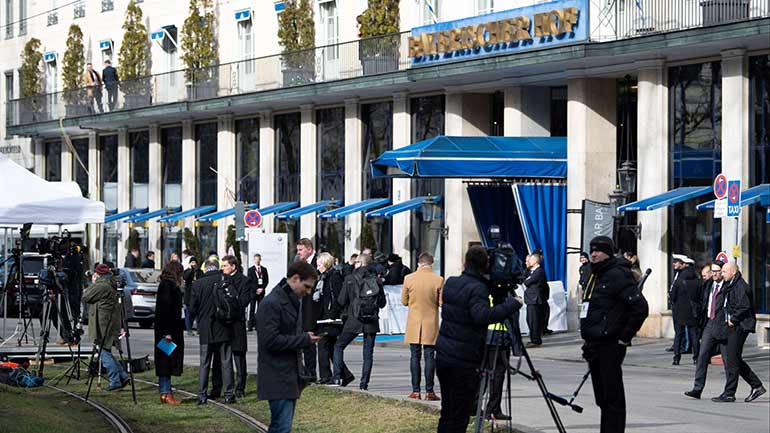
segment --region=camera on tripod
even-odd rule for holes
[[[515,289],[523,280],[522,264],[512,245],[508,242],[501,240],[501,231],[499,226],[495,225],[491,225],[488,232],[490,238],[495,244],[495,246],[487,249],[489,260],[489,274],[492,285],[492,290],[497,293],[502,292],[506,292],[515,296]]]

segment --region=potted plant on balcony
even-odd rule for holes
[[[33,122],[39,120],[39,112],[42,107],[42,80],[41,63],[43,59],[43,55],[39,50],[41,42],[38,38],[31,38],[25,45],[21,56],[22,64],[19,72],[21,84],[20,93],[21,100],[17,106],[19,118],[19,123],[23,124]]]
[[[69,29],[66,45],[66,49],[63,58],[63,69],[62,76],[66,116],[70,117],[88,114],[88,108],[87,93],[83,86],[83,76],[85,63],[83,39],[83,32],[77,24],[72,24]]]
[[[312,6],[309,0],[286,0],[284,9],[279,16],[279,27],[278,34],[279,42],[283,49],[282,58],[282,67],[283,83],[285,87],[310,83],[314,81],[315,57],[314,47],[315,43],[315,27]]]
[[[181,47],[184,52],[182,59],[186,68],[185,74],[188,88],[188,99],[192,100],[212,98],[217,96],[217,79],[218,49],[215,36],[216,17],[214,13],[211,0],[190,0],[189,12],[188,17],[185,21],[182,30]]]
[[[359,53],[364,75],[374,74],[398,70],[400,47],[399,0],[369,0],[367,9],[358,18],[360,25],[360,34],[362,38],[359,47]]]
[[[122,82],[120,86],[124,96],[124,109],[144,107],[150,105],[151,86],[150,77],[148,77],[150,54],[149,40],[146,28],[143,22],[143,14],[141,8],[131,0],[128,5],[123,25],[124,33],[118,58]]]

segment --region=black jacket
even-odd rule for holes
[[[507,318],[511,318],[521,305],[512,298],[508,298],[503,304],[491,307],[489,297],[488,280],[472,271],[466,269],[461,276],[447,278],[442,293],[443,300],[442,309],[442,320],[436,345],[437,355],[437,361],[443,365],[468,368],[474,370],[480,367],[484,351],[487,328],[489,324],[501,322]]]
[[[754,294],[750,285],[744,280],[739,271],[735,276],[728,286],[726,304],[727,314],[731,322],[745,331],[751,333],[755,332],[756,324],[756,316],[754,302]]]
[[[319,305],[316,303],[312,302],[312,293],[303,297],[301,305],[302,311],[302,330],[308,332],[316,332],[317,328],[317,321],[320,314]],[[314,254],[310,262],[311,266],[315,269],[317,269],[317,255]],[[298,256],[295,260],[299,260]]]
[[[526,288],[524,294],[524,298],[525,304],[530,305],[546,304],[548,300],[550,292],[550,289],[547,282],[547,279],[542,266],[540,266],[536,269],[527,271],[526,277],[523,283]]]
[[[156,376],[181,376],[183,367],[184,339],[183,332],[185,328],[184,321],[181,316],[183,296],[180,287],[172,281],[162,279],[159,284],[156,301],[154,329],[154,341],[155,345],[168,334],[172,337],[172,342],[178,346],[170,356],[161,351],[155,346],[154,351]]]
[[[677,279],[672,285],[671,296],[673,320],[677,324],[689,326],[694,326],[698,325],[697,307],[699,303],[700,281],[692,267],[687,267],[679,271]]]
[[[714,321],[710,320],[709,301],[713,294],[712,292],[715,284],[713,281],[703,292],[701,310],[703,318],[702,326],[704,329],[710,324],[711,332],[714,338],[722,340],[727,339],[727,332],[726,313],[724,308],[726,291],[729,285],[722,281],[720,290],[717,294],[714,304],[714,312],[715,310]]]
[[[125,260],[124,261],[124,267],[127,268],[139,268],[141,263],[139,258],[134,256],[129,252],[126,256]]]
[[[256,301],[259,302],[265,297],[265,293],[269,283],[269,276],[267,268],[263,266],[260,266],[260,275],[258,276],[255,266],[251,266],[248,270],[248,281],[249,286],[253,292],[255,297]],[[256,291],[259,287],[264,290],[261,294],[257,294]],[[260,276],[263,282],[259,285],[259,280]]]
[[[399,260],[388,267],[385,273],[384,278],[384,285],[400,285],[404,283],[404,277],[412,272],[412,271]]]
[[[354,271],[355,267],[351,264],[347,262],[346,262],[342,264],[341,269],[342,274],[343,278],[348,276],[349,275]]]
[[[298,322],[299,300],[293,293],[284,278],[260,304],[260,310],[257,317],[258,355],[258,399],[265,400],[298,399],[301,391],[299,377],[300,366],[298,350],[312,345],[309,335],[300,332]]]
[[[638,288],[629,266],[623,266],[617,258],[611,257],[605,261],[592,264],[591,274],[583,295],[583,301],[589,304],[586,318],[581,319],[581,337],[588,342],[616,342],[620,340],[628,344],[641,327],[648,315],[648,303]]]
[[[102,72],[102,80],[104,84],[108,87],[115,87],[118,83],[119,80],[117,72],[115,68],[111,66],[107,66],[109,67],[104,68]]]
[[[316,286],[316,290],[320,290],[318,303],[320,304],[320,313],[319,320],[339,319],[341,314],[341,308],[337,301],[343,286],[343,278],[341,272],[335,269],[327,269],[320,277]],[[318,325],[318,329],[319,333],[326,332],[331,336],[338,336],[341,330],[341,326],[337,325]]]
[[[228,326],[214,319],[215,308],[213,295],[213,291],[216,285],[220,283],[223,277],[221,271],[212,271],[204,273],[204,276],[193,283],[192,290],[190,309],[191,314],[197,319],[198,323],[199,343],[202,345],[231,341],[233,332],[232,326]]]
[[[246,309],[254,298],[255,294],[251,289],[248,278],[238,271],[233,274],[225,277],[230,283],[237,294],[240,307],[238,318],[232,325],[232,334],[231,347],[234,352],[244,352],[248,350],[247,341],[246,316]]]
[[[189,268],[184,271],[184,275],[183,277],[185,282],[184,299],[184,304],[189,307],[191,301],[192,287],[193,283],[200,278],[203,277],[204,273],[201,269],[197,268]]]
[[[582,263],[579,269],[579,281],[580,287],[584,289],[588,281],[588,280],[590,273],[590,262]]]
[[[141,263],[141,268],[145,268],[154,269],[155,267],[155,262],[154,260],[146,259]]]
[[[357,277],[364,278],[376,276],[369,267],[359,267],[349,276],[345,278],[342,289],[338,298],[338,302],[340,306],[344,311],[343,316],[344,323],[342,332],[358,333],[377,333],[380,331],[379,326],[379,320],[376,320],[371,323],[364,323],[360,322],[353,312],[353,307],[358,295],[360,286]],[[378,279],[378,284],[381,288],[377,298],[377,306],[381,309],[386,306],[386,297],[380,280]]]

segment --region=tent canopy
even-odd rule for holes
[[[371,169],[374,177],[407,177],[508,178],[523,177],[564,179],[567,174],[567,137],[495,137],[479,136],[469,137],[447,136],[438,136],[395,150],[387,151],[371,162]]]
[[[64,224],[103,223],[105,218],[105,207],[103,202],[90,200],[83,197],[79,186],[74,182],[48,182],[10,160],[7,156],[0,154],[0,183],[3,187],[3,193],[0,197],[0,224],[22,224],[26,223],[41,224]]]

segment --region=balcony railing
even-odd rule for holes
[[[76,117],[109,112],[114,112],[187,101],[195,101],[250,93],[274,89],[359,77],[407,69],[409,65],[408,50],[408,32],[263,57],[194,70],[181,70],[122,81],[118,84],[108,84],[12,100],[7,103],[7,126],[13,126],[55,120],[64,117]]]

